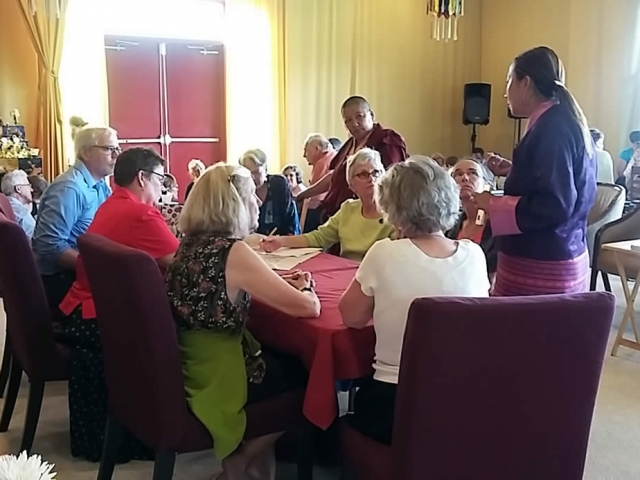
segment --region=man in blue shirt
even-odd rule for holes
[[[75,267],[78,256],[77,243],[78,237],[86,232],[98,208],[111,193],[104,179],[113,173],[116,158],[120,152],[116,130],[109,128],[84,128],[77,133],[74,140],[75,144],[76,163],[68,170],[56,178],[47,189],[41,199],[33,240],[33,248],[50,306],[57,307],[75,279]]]
[[[31,215],[32,193],[32,188],[25,171],[21,170],[15,170],[5,175],[2,179],[1,186],[2,193],[7,196],[15,216],[17,222],[25,232],[30,241],[32,238],[35,226],[35,218]]]

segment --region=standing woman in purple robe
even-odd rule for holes
[[[586,235],[587,215],[596,198],[596,153],[585,116],[576,100],[565,85],[564,67],[555,52],[547,47],[536,47],[516,57],[508,72],[506,98],[513,116],[529,118],[524,137],[514,150],[512,162],[494,154],[488,159],[487,166],[497,175],[508,175],[504,185],[504,197],[496,197],[487,192],[473,196],[479,208],[488,212],[491,219],[493,235],[499,237],[499,254],[493,295],[502,296],[572,293],[587,291],[589,268]]]

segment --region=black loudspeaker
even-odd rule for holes
[[[491,84],[481,83],[467,83],[464,87],[463,125],[488,125],[490,121],[491,89]]]

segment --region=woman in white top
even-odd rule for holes
[[[376,184],[376,201],[389,223],[395,226],[402,238],[398,240],[382,240],[373,245],[364,258],[351,284],[340,300],[340,309],[344,324],[353,328],[364,328],[372,318],[376,336],[374,375],[363,384],[356,397],[354,414],[349,417],[350,425],[361,433],[381,443],[390,444],[397,383],[403,339],[409,307],[416,298],[435,296],[456,296],[487,297],[490,289],[485,257],[481,247],[469,240],[454,240],[446,238],[443,232],[449,230],[456,222],[460,209],[459,191],[455,182],[446,171],[429,158],[413,156],[404,162],[392,166]]]
[[[597,182],[613,184],[615,182],[614,171],[614,164],[611,155],[604,148],[604,134],[599,130],[591,127],[590,132],[596,148],[597,171],[596,178]]]

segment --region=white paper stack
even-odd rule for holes
[[[293,269],[298,265],[307,260],[317,255],[322,251],[318,248],[298,248],[294,249],[290,248],[283,248],[271,253],[259,252],[259,254],[264,261],[274,270],[289,270]]]

